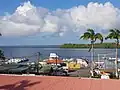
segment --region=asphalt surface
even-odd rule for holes
[[[70,72],[69,75],[75,77],[89,77],[90,75],[90,71],[89,73],[90,69],[91,68],[85,68],[72,72]]]

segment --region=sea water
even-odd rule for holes
[[[91,52],[88,52],[88,48],[82,49],[72,49],[74,48],[70,49],[58,48],[51,47],[47,48],[48,47],[43,48],[36,46],[38,47],[31,47],[33,46],[29,47],[19,47],[21,46],[15,47],[17,46],[13,47],[8,47],[10,46],[6,47],[8,46],[4,47],[0,47],[4,52],[5,56],[10,58],[15,57],[24,57],[24,56],[28,57],[31,61],[34,57],[34,61],[37,57],[36,56],[37,51],[38,52],[42,53],[41,54],[41,58],[46,58],[48,57],[50,53],[54,53],[58,54],[59,57],[66,58],[85,58],[90,60],[91,58]],[[96,59],[97,61],[98,57],[104,57],[105,55],[115,57],[115,49],[94,49],[94,59]],[[118,50],[118,55],[120,51],[120,50]]]

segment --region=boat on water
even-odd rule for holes
[[[26,58],[12,58],[10,59],[5,60],[5,64],[18,63],[26,62],[30,60]]]
[[[117,59],[113,57],[102,57],[103,59],[107,59],[109,61],[115,61]],[[120,62],[120,58],[118,58],[118,62]]]
[[[46,61],[48,65],[49,64],[53,64],[54,66],[54,64],[59,65],[61,63],[63,63],[63,60],[59,58],[59,56],[55,53],[50,53],[49,57],[47,57],[49,58],[42,61]]]
[[[111,61],[115,61],[117,59],[115,58],[109,57],[108,60]],[[118,62],[120,62],[120,58],[118,58]]]

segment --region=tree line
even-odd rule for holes
[[[90,46],[90,44],[75,44],[71,43],[68,43],[61,45],[60,48],[89,48]],[[95,43],[94,46],[94,48],[100,48],[111,49],[116,48],[116,43],[100,43],[102,44],[98,43]],[[120,48],[120,45],[117,47]]]

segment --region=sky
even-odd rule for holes
[[[0,32],[3,34],[0,38],[0,45],[29,45],[57,45],[67,43],[90,43],[86,40],[79,40],[79,36],[86,32],[87,28],[91,28],[95,30],[96,33],[102,33],[105,37],[108,33],[109,29],[114,28],[120,29],[120,0],[0,0]],[[110,41],[109,39],[108,42]]]

